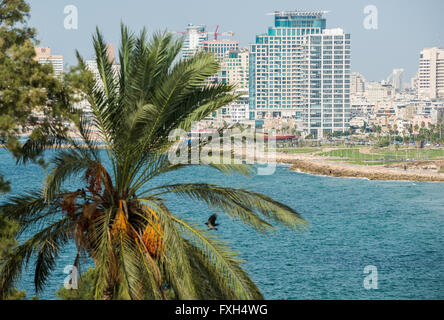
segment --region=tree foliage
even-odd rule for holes
[[[0,210],[0,267],[2,264],[8,256],[8,255],[12,253],[17,244],[15,237],[18,227],[17,223],[11,220],[4,217]],[[4,299],[18,300],[23,299],[27,296],[26,295],[25,291],[20,291],[14,288],[11,288],[5,292]],[[5,191],[0,190],[0,199]]]
[[[43,65],[36,61],[35,47],[39,44],[36,38],[36,30],[27,25],[31,7],[23,0],[1,0],[0,5],[0,145],[6,146],[16,157],[20,157],[22,145],[19,140],[19,136],[25,134],[33,137],[47,134],[50,129],[56,127],[58,131],[66,130],[63,125],[63,119],[70,119],[72,112],[70,108],[75,90],[72,84],[74,76],[56,78],[52,69],[52,65]],[[7,182],[0,177],[0,189],[7,186]]]

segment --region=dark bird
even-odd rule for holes
[[[210,230],[217,230],[216,226],[220,225],[215,223],[217,218],[217,216],[218,215],[214,214],[210,216],[208,220],[205,224],[207,225]]]

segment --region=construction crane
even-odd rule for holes
[[[219,25],[217,25],[215,30],[214,33],[214,39],[215,41],[219,40],[216,38],[219,36],[234,36],[234,32],[229,31],[227,32],[219,33],[217,32],[219,28]]]
[[[218,39],[218,36],[234,36],[234,32],[230,31],[218,33],[219,27],[219,25],[217,25],[215,31],[213,32],[209,32],[205,31],[201,32],[199,31],[195,33],[202,34],[210,36],[208,35],[213,35],[215,41],[219,40]],[[167,30],[167,32],[177,34],[182,34],[184,35],[188,33],[188,31],[183,31]]]

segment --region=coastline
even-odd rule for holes
[[[444,182],[444,175],[436,172],[427,172],[424,170],[411,170],[406,171],[382,166],[377,166],[353,165],[341,163],[339,164],[331,163],[327,164],[310,161],[296,160],[290,167],[291,170],[299,170],[302,172],[322,175],[326,176],[348,178],[365,178],[371,180],[383,180],[398,181],[402,180],[413,181]]]
[[[352,164],[344,162],[328,160],[326,157],[322,157],[309,154],[294,154],[276,153],[274,159],[267,157],[255,157],[255,161],[266,163],[274,163],[290,165],[290,170],[306,173],[332,177],[353,178],[360,178],[372,180],[400,181],[405,180],[409,181],[436,182],[444,182],[444,173],[438,173],[439,165],[444,165],[444,161],[417,161],[409,163],[405,163],[406,169],[404,169],[404,164],[366,165]]]
[[[317,175],[344,178],[359,178],[372,180],[399,181],[444,182],[444,173],[439,173],[438,168],[444,165],[444,160],[417,161],[396,163],[380,165],[371,165],[353,164],[335,159],[340,161],[333,161],[333,159],[328,157],[323,157],[308,153],[295,153],[291,154],[279,152],[276,152],[273,157],[266,153],[261,156],[254,156],[246,155],[245,151],[240,159],[263,163],[285,164],[290,166],[290,170]],[[53,146],[52,148],[57,149],[70,148],[66,144],[59,146]],[[104,150],[107,146],[98,145],[97,147]],[[0,148],[6,148],[3,144]]]

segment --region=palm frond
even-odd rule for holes
[[[185,240],[175,224],[171,219],[171,214],[161,199],[149,200],[140,199],[142,205],[148,205],[156,212],[163,230],[162,237],[165,248],[165,252],[160,257],[160,263],[164,264],[163,271],[165,275],[165,279],[170,287],[174,290],[175,295],[177,299],[197,299],[196,285],[193,279],[193,274],[196,270],[193,270],[188,256],[186,253],[186,245]],[[144,220],[148,223],[150,223],[149,217],[145,217]]]
[[[79,175],[94,165],[96,161],[90,157],[90,155],[80,151],[82,149],[66,149],[58,152],[51,162],[54,166],[50,173],[45,179],[44,196],[47,201],[51,201],[60,191],[60,188],[67,179],[75,175]]]
[[[31,228],[35,230],[39,223],[47,225],[49,222],[48,217],[52,216],[57,220],[57,215],[60,211],[60,204],[58,199],[64,196],[62,192],[58,197],[51,202],[47,202],[40,191],[30,191],[19,195],[10,196],[1,203],[0,207],[0,211],[4,217],[17,222],[19,227],[18,231],[18,235],[20,235],[25,231]]]
[[[172,218],[190,238],[190,243],[192,243],[195,249],[198,249],[200,254],[203,258],[200,262],[196,258],[195,262],[206,267],[207,272],[209,272],[212,279],[216,278],[216,284],[225,289],[223,291],[231,299],[263,299],[257,287],[247,274],[242,269],[240,265],[245,262],[238,258],[236,253],[230,249],[222,242],[216,239],[207,232],[203,231],[180,219],[173,217]]]
[[[235,218],[240,218],[242,221],[260,231],[266,231],[272,228],[271,224],[259,217],[261,215],[292,228],[305,228],[307,224],[300,214],[290,207],[262,194],[244,189],[219,186],[211,184],[199,183],[184,184],[166,185],[153,188],[146,192],[152,197],[158,197],[164,194],[172,193],[198,201],[202,201],[206,203],[210,206],[220,210],[230,215]]]
[[[37,293],[42,289],[50,273],[53,269],[55,264],[55,260],[58,256],[60,249],[65,245],[68,240],[68,235],[72,227],[72,222],[69,218],[64,218],[37,233],[18,247],[11,253],[7,257],[2,263],[0,270],[0,296],[6,294],[20,277],[24,265],[28,264],[29,260],[35,252],[37,255],[37,260],[35,270],[35,286]]]

